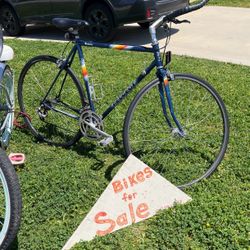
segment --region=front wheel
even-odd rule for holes
[[[129,107],[125,120],[123,136],[126,155],[133,154],[161,174],[172,183],[181,188],[189,186],[211,175],[220,163],[224,156],[227,147],[229,135],[229,124],[226,109],[221,98],[212,86],[203,80],[191,75],[181,74],[174,74],[174,80],[169,82],[175,114],[181,125],[184,131],[184,136],[180,135],[173,121],[171,122],[173,126],[172,129],[167,123],[164,115],[158,87],[160,83],[157,79],[145,86],[137,95]]]
[[[21,198],[21,193],[19,184],[17,176],[14,169],[7,156],[5,152],[0,148],[0,249],[7,249],[8,247],[15,238],[17,234],[19,228],[21,217],[21,209],[22,205]]]

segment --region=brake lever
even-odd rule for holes
[[[186,19],[182,20],[179,20],[175,18],[171,20],[173,23],[177,24],[186,23],[190,23],[188,24],[192,23],[190,21]]]

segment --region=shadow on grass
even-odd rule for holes
[[[122,167],[121,166],[124,162],[124,160],[118,160],[116,161],[112,164],[109,166],[108,167],[106,171],[105,172],[105,178],[109,181],[111,181],[113,179],[114,175],[115,174],[112,174],[114,170],[118,167]]]
[[[100,146],[97,141],[92,141],[81,138],[75,145],[71,146],[71,150],[75,151],[78,155],[90,158],[95,160],[96,162],[97,163],[90,167],[93,170],[98,171],[104,167],[105,167],[105,159],[103,159],[103,155],[106,159],[105,155],[110,155],[124,158],[124,152],[122,142],[119,138],[120,137],[121,139],[122,130],[118,131],[113,134],[113,139],[112,145],[105,147]],[[116,163],[112,163],[112,165],[108,167],[109,170],[109,167],[114,168],[113,165]],[[99,149],[103,149],[102,153],[100,155],[100,151]],[[120,160],[123,161],[125,160]]]
[[[11,244],[7,249],[8,250],[18,250],[19,249],[18,242],[18,237],[15,237],[15,238]]]

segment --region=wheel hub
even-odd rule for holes
[[[48,115],[48,109],[42,104],[36,111],[38,115],[41,120],[45,120],[45,119]]]
[[[173,137],[178,138],[182,138],[186,137],[186,131],[181,132],[178,128],[173,128],[171,133]]]

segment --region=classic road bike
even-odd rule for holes
[[[21,216],[21,209],[22,205],[21,194],[18,178],[14,168],[4,150],[8,147],[13,126],[14,116],[14,87],[13,74],[10,67],[5,63],[13,58],[13,51],[10,47],[3,45],[3,33],[0,25],[0,141],[1,145],[0,150],[0,249],[7,249],[16,236],[19,228]]]
[[[110,44],[85,41],[79,38],[79,30],[89,25],[86,21],[64,18],[53,18],[53,24],[57,27],[66,31],[65,37],[72,42],[72,48],[66,57],[57,58],[49,55],[43,55],[37,56],[28,61],[20,74],[18,86],[18,98],[21,111],[27,113],[32,120],[25,118],[27,124],[33,134],[38,140],[59,146],[68,147],[75,143],[82,137],[99,141],[101,145],[106,145],[113,141],[113,136],[105,132],[103,123],[105,119],[115,108],[152,70],[156,68],[156,79],[150,82],[139,91],[130,105],[125,118],[123,132],[123,140],[126,156],[133,154],[160,173],[170,181],[181,188],[191,185],[202,179],[211,175],[223,159],[227,147],[229,135],[229,123],[226,108],[220,96],[210,84],[198,77],[188,74],[170,72],[168,65],[170,61],[170,52],[161,54],[156,34],[157,27],[169,27],[171,23],[183,23],[176,18],[181,15],[198,9],[204,6],[209,0],[203,0],[198,3],[172,12],[158,19],[150,26],[149,30],[152,41],[152,47]],[[101,114],[97,114],[94,99],[95,93],[94,88],[90,83],[89,77],[82,48],[84,46],[111,49],[123,51],[132,51],[150,53],[154,56],[153,60],[114,102]],[[82,85],[72,69],[73,62],[76,55],[78,55],[83,79]]]

